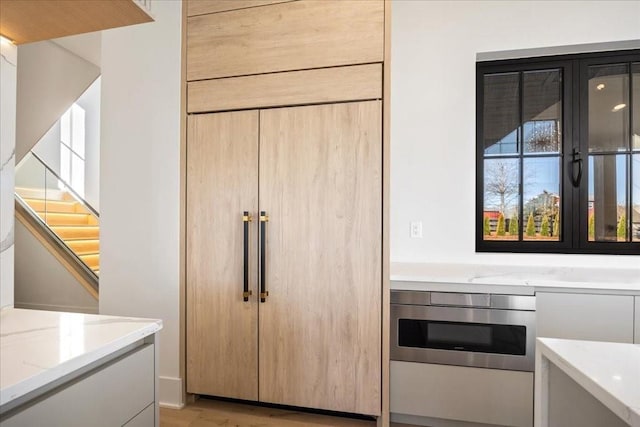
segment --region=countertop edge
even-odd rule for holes
[[[589,375],[578,368],[574,364],[558,353],[551,346],[554,341],[565,341],[560,339],[550,338],[537,338],[537,346],[541,355],[549,360],[553,363],[566,374],[621,419],[633,427],[640,427],[640,407],[636,407],[623,402],[600,384],[592,379]],[[628,345],[636,345],[634,344],[625,344]]]
[[[54,382],[105,358],[159,331],[163,328],[162,320],[152,319],[144,319],[149,321],[139,329],[124,335],[91,351],[61,363],[53,367],[46,369],[39,373],[26,378],[18,383],[9,385],[0,390],[0,413],[4,412],[5,407],[10,405],[12,402],[49,385]],[[123,320],[130,320],[128,319],[142,320],[138,318],[124,317],[116,317]]]
[[[554,267],[509,266],[432,263],[405,263],[393,262],[391,266],[390,282],[392,290],[412,290],[462,292],[505,293],[520,295],[532,295],[538,292],[582,293],[626,295],[640,296],[640,269],[627,268],[622,269]]]

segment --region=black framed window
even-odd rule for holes
[[[478,251],[640,254],[640,50],[486,62],[477,63],[477,172],[476,247]]]

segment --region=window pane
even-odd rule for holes
[[[71,146],[71,109],[68,109],[62,116],[60,120],[60,140],[64,145]]]
[[[72,153],[72,161],[71,180],[69,183],[71,187],[79,196],[84,198],[85,169],[85,163],[83,159],[76,155]]]
[[[486,159],[484,163],[484,240],[518,240],[518,235],[519,174],[519,159]]]
[[[76,154],[82,158],[84,158],[85,144],[85,110],[81,107],[76,104],[73,104],[72,109],[72,143],[71,148]]]
[[[559,241],[561,236],[560,221],[560,184],[559,180],[560,172],[560,157],[555,156],[540,158],[525,158],[523,162],[523,240],[546,240]]]
[[[71,176],[71,153],[68,147],[61,143],[60,148],[60,176],[65,182],[69,183]]]
[[[519,113],[519,73],[510,73],[508,74],[501,74],[485,75],[484,80],[483,130],[483,139],[485,154],[506,154],[518,152],[518,131],[520,122]]]
[[[640,155],[633,155],[632,158],[632,198],[632,239],[636,242],[640,242]]]
[[[625,64],[621,65],[589,66],[589,75],[588,94],[589,152],[596,152],[625,150],[629,148],[629,67]]]
[[[552,152],[559,152],[560,148],[562,108],[562,84],[560,70],[547,70],[541,71],[525,72],[523,76],[523,128],[524,150],[527,153]]]
[[[606,241],[610,242],[627,241],[626,222],[626,198],[627,186],[626,155],[600,155],[589,157],[589,183],[588,206],[588,241]]]
[[[640,63],[632,64],[633,82],[633,109],[632,113],[633,127],[633,135],[632,148],[635,150],[640,150]]]

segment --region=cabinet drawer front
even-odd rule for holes
[[[632,343],[634,331],[633,321],[634,317],[633,296],[577,294],[548,293],[536,293],[537,324],[537,337],[545,337],[602,341]]]
[[[238,77],[192,82],[188,83],[188,113],[206,112],[319,103],[324,103],[378,99],[382,98],[382,64],[369,64],[352,66]]]
[[[35,426],[42,425],[45,419],[47,426],[57,427],[80,426],[120,426],[133,418],[154,401],[154,345],[148,345],[132,352],[96,371],[92,371],[67,385],[62,386],[37,399],[30,407],[28,402],[21,411],[19,407],[8,419],[1,419],[3,427]]]
[[[533,373],[490,369],[392,361],[390,365],[390,411],[395,414],[463,421],[473,423],[492,424],[508,426],[529,427],[533,426]]]
[[[275,4],[265,7],[243,9],[224,13],[194,16],[187,19],[187,80],[195,80],[337,66],[379,62],[383,61],[384,17],[384,2],[380,0],[329,0],[323,1],[302,0],[293,2]]]
[[[155,420],[155,404],[150,404],[141,412],[123,426],[124,427],[147,427],[154,426]]]

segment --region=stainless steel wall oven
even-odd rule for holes
[[[534,371],[535,320],[535,296],[464,293],[408,291],[392,290],[391,295],[391,360],[467,366],[522,371]]]

